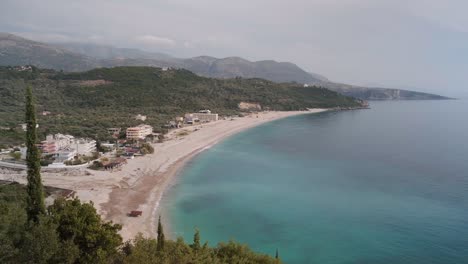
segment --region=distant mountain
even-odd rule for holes
[[[0,33],[0,65],[10,65],[14,66],[19,65],[34,65],[43,68],[62,69],[68,71],[80,71],[98,67],[99,65],[97,61],[82,54],[76,53],[51,45],[29,40],[12,34],[4,33]]]
[[[53,43],[54,46],[91,57],[99,59],[104,59],[106,60],[119,58],[122,59],[128,58],[129,59],[143,59],[166,60],[170,60],[174,58],[168,54],[160,53],[148,52],[137,49],[125,48],[118,48],[108,45],[103,45],[88,43]]]
[[[261,78],[276,82],[287,82],[310,83],[314,83],[321,82],[322,80],[303,70],[293,63],[285,62],[278,62],[271,60],[260,61],[252,62],[239,57],[231,57],[219,59],[211,57],[204,56],[183,60],[183,67],[197,74],[209,77],[222,78],[232,78],[236,77],[251,78]]]
[[[439,100],[452,99],[447,97],[438,95],[420,92],[398,89],[387,88],[365,87],[329,82],[323,82],[321,86],[345,95],[366,100]]]
[[[257,61],[253,62],[239,57],[218,58],[207,56],[202,56],[185,59],[177,58],[161,53],[153,53],[135,49],[117,48],[112,46],[91,44],[76,43],[46,44],[30,40],[6,33],[0,33],[0,66],[12,66],[29,64],[44,68],[68,71],[81,71],[101,67],[132,66],[146,66],[161,67],[184,68],[204,77],[221,78],[232,78],[236,77],[251,78],[260,78],[276,82],[296,82],[302,84],[318,85],[343,94],[366,100],[400,100],[423,99],[447,99],[446,97],[430,94],[397,89],[375,88],[363,87],[337,83],[331,81],[319,74],[307,72],[291,62],[278,62],[271,60]]]

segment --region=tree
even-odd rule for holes
[[[56,226],[47,218],[43,214],[38,218],[38,222],[31,222],[24,233],[22,238],[22,242],[20,246],[20,263],[29,263],[33,264],[40,263],[52,263],[54,256],[60,253],[59,249],[60,245],[56,230]]]
[[[198,251],[201,249],[200,240],[200,235],[198,227],[195,231],[194,238],[193,242],[192,247],[193,250]]]
[[[18,160],[21,158],[21,153],[16,151],[12,151],[14,152],[10,152],[10,154],[9,154],[13,159]]]
[[[163,251],[164,249],[165,240],[165,236],[163,231],[163,227],[161,221],[161,216],[159,216],[157,231],[157,250],[159,251]]]
[[[45,213],[44,195],[40,171],[40,156],[38,148],[36,144],[37,142],[37,138],[36,125],[37,127],[35,108],[31,85],[26,88],[26,110],[25,119],[27,127],[26,134],[26,144],[27,150],[26,161],[28,170],[27,173],[27,210],[28,220],[36,222],[38,221],[39,216]]]
[[[79,251],[79,257],[76,263],[102,263],[107,261],[118,254],[118,248],[122,243],[122,237],[117,233],[121,229],[120,225],[102,221],[92,203],[81,203],[80,199],[66,200],[62,198],[55,200],[53,205],[48,208],[49,214],[53,221],[57,226],[57,232],[60,240],[64,242],[69,241],[78,247]]]

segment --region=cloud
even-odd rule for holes
[[[389,87],[412,86],[424,91],[429,91],[455,96],[460,92],[468,94],[462,87],[468,82],[468,18],[465,14],[468,7],[468,1],[464,0],[290,0],[244,0],[230,1],[208,0],[140,0],[136,1],[116,0],[85,0],[75,1],[51,0],[32,1],[28,0],[0,0],[0,31],[19,32],[22,36],[42,41],[53,42],[77,41],[109,44],[119,47],[138,48],[151,51],[168,53],[177,57],[188,57],[202,55],[211,55],[216,57],[241,56],[251,60],[273,59],[280,61],[291,61],[308,70],[322,74],[335,81],[358,84],[374,83]]]
[[[28,39],[32,39],[37,41],[53,43],[68,42],[77,42],[78,38],[70,36],[63,34],[52,33],[32,32],[11,32],[11,33]]]
[[[147,45],[153,45],[167,47],[174,46],[176,45],[176,41],[172,39],[164,37],[162,37],[151,35],[141,35],[143,36],[138,36],[134,39],[138,42]]]

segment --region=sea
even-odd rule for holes
[[[371,110],[335,111],[290,117],[258,126],[235,135],[204,151],[191,160],[179,174],[176,181],[163,197],[162,204],[174,236],[180,236],[190,243],[196,228],[200,230],[202,240],[213,246],[222,241],[234,240],[250,246],[253,250],[274,256],[276,249],[284,263],[346,264],[351,263],[416,263],[435,264],[468,263],[468,100],[443,100],[439,101],[397,101],[371,102]]]

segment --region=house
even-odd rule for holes
[[[28,130],[27,129],[27,124],[25,123],[23,123],[19,125],[22,129],[24,131]],[[36,124],[36,128],[40,127],[39,126],[39,124]]]
[[[49,111],[43,111],[42,114],[43,116],[47,116],[51,114],[51,112]]]
[[[139,114],[135,116],[136,121],[137,120],[146,121],[147,117],[148,116],[144,115]]]
[[[121,128],[108,128],[107,130],[109,134],[113,136],[115,138],[117,138],[119,135],[121,131]]]
[[[142,124],[140,125],[135,127],[131,127],[127,128],[126,133],[127,140],[128,139],[132,139],[134,140],[143,139],[147,136],[152,134],[153,133],[153,129],[151,126]]]

